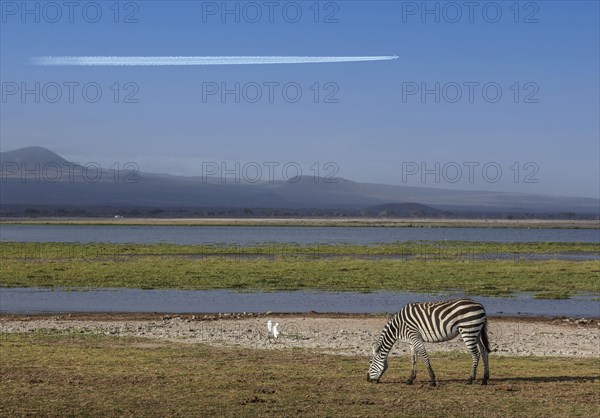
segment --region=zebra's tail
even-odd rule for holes
[[[487,331],[488,325],[487,318],[485,322],[480,336],[481,340],[481,341],[484,346],[488,352],[488,353],[491,352],[488,335]]]

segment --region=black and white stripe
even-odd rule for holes
[[[411,344],[412,373],[406,383],[411,385],[416,376],[416,357],[420,355],[429,372],[431,385],[435,386],[435,375],[432,369],[423,342],[437,342],[448,341],[460,335],[467,347],[472,357],[473,365],[472,371],[467,383],[471,383],[475,380],[478,363],[481,356],[484,364],[484,373],[482,384],[487,384],[489,373],[488,354],[490,350],[487,332],[487,322],[485,309],[480,303],[467,299],[444,301],[416,303],[408,304],[391,318],[385,326],[379,339],[374,345],[367,380],[378,382],[387,368],[387,357],[393,345],[398,339]]]

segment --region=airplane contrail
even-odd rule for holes
[[[398,59],[398,56],[42,56],[40,57],[31,57],[30,62],[35,65],[50,66],[188,66],[211,65],[241,65],[264,64],[294,64],[348,62],[375,61],[380,61]]]

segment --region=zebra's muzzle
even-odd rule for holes
[[[372,379],[369,375],[368,373],[367,375],[367,381],[370,382],[379,383],[379,379],[378,378],[376,379]]]

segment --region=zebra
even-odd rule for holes
[[[378,341],[374,344],[367,377],[368,381],[377,383],[388,367],[387,358],[392,347],[397,339],[411,343],[412,373],[406,383],[410,385],[416,377],[416,369],[417,355],[421,356],[429,373],[431,386],[436,386],[435,374],[432,369],[423,342],[441,342],[451,340],[460,334],[472,357],[473,367],[467,383],[470,384],[475,380],[478,363],[481,355],[484,365],[484,374],[481,384],[486,385],[489,378],[488,354],[490,350],[489,341],[487,333],[487,321],[485,309],[481,304],[469,299],[459,299],[444,301],[413,303],[407,304],[397,313],[391,317],[385,326]]]

